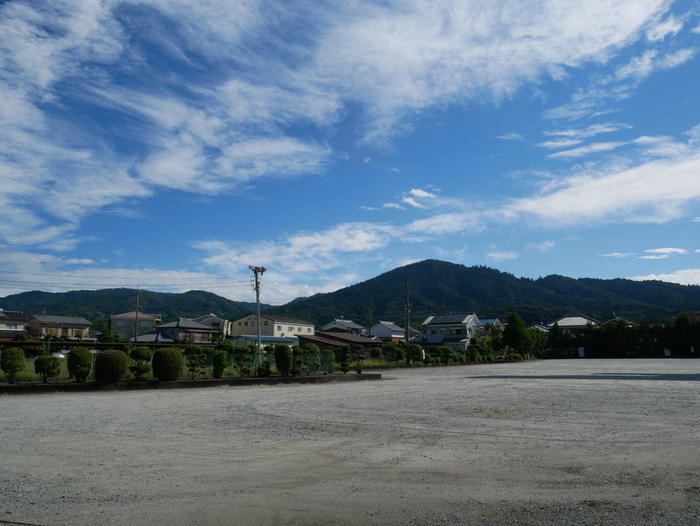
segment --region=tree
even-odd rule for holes
[[[98,382],[107,383],[117,382],[123,378],[127,371],[127,356],[125,352],[118,350],[106,350],[97,355],[95,361],[95,378]]]
[[[202,347],[198,345],[188,345],[185,347],[184,356],[186,365],[193,380],[204,373],[204,370],[206,365],[207,357]]]
[[[530,347],[530,335],[523,319],[516,313],[510,313],[507,318],[507,324],[503,332],[502,341],[504,346],[510,347],[520,353],[528,351]]]
[[[275,365],[281,376],[287,376],[292,368],[293,363],[293,358],[292,351],[288,345],[284,344],[279,344],[274,346]]]
[[[146,346],[137,346],[130,350],[129,355],[134,362],[135,363],[128,368],[137,379],[140,379],[151,371],[151,367],[150,363],[153,356],[153,350]]]
[[[391,343],[387,343],[382,346],[382,352],[385,357],[389,360],[397,363],[404,358],[404,352],[402,348],[396,344]]]
[[[219,349],[214,352],[212,360],[213,362],[213,374],[214,378],[221,378],[228,364],[228,353],[224,350]]]
[[[349,371],[350,365],[350,348],[348,345],[344,345],[344,346],[337,348],[335,352],[336,354],[336,360],[339,364],[341,371],[344,375]]]
[[[48,383],[49,378],[58,376],[60,373],[60,358],[45,354],[43,354],[36,358],[34,363],[35,373],[40,375],[43,383]]]
[[[182,375],[183,364],[183,356],[179,349],[170,347],[166,348],[157,349],[154,354],[152,360],[152,366],[153,374],[159,381],[176,380]]]
[[[335,360],[335,354],[333,350],[328,348],[324,348],[320,353],[320,363],[322,371],[326,374],[333,374],[334,370]]]
[[[421,346],[417,344],[408,344],[406,347],[406,358],[407,362],[414,363],[414,364],[423,361],[423,350]]]
[[[83,347],[76,347],[69,352],[67,360],[67,366],[70,376],[74,378],[78,382],[85,382],[92,368],[93,357],[91,352],[87,349]]]
[[[10,384],[14,384],[16,380],[16,374],[25,368],[25,357],[24,352],[21,348],[15,347],[11,347],[3,350],[0,356],[0,367],[5,373]]]

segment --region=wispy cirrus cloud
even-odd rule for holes
[[[326,140],[350,110],[357,112],[357,140],[376,146],[410,130],[412,117],[431,107],[481,100],[502,101],[539,77],[562,77],[564,69],[607,60],[635,39],[653,22],[658,25],[669,9],[666,0],[625,0],[612,6],[602,0],[575,2],[544,1],[537,9],[486,7],[475,1],[376,3],[349,0],[338,4],[252,0],[234,3],[218,0],[204,3],[157,0],[144,5],[124,0],[104,0],[67,3],[10,1],[0,6],[0,73],[4,83],[0,106],[0,142],[7,148],[0,169],[9,183],[0,189],[0,218],[13,228],[4,229],[3,238],[14,245],[68,247],[80,242],[79,227],[86,217],[106,207],[122,207],[135,199],[148,199],[163,189],[206,194],[231,191],[265,177],[300,176],[324,171],[333,148]],[[299,29],[294,35],[279,30],[281,19]],[[88,198],[79,198],[73,188],[87,188]],[[673,32],[671,23],[657,34]]]

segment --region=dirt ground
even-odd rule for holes
[[[214,524],[481,524],[485,525],[606,524],[700,524],[700,360],[576,360],[384,371],[384,380],[343,384],[12,396],[0,396],[0,521],[20,521],[39,524],[162,525]]]

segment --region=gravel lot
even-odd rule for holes
[[[322,385],[12,396],[0,396],[0,520],[47,524],[416,524],[566,524],[675,525],[700,523],[700,360],[577,360],[385,371],[383,381]]]

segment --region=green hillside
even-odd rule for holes
[[[653,321],[662,321],[683,311],[696,310],[700,307],[700,287],[653,281],[640,282],[622,279],[574,279],[554,274],[540,279],[521,278],[487,267],[472,267],[435,260],[426,260],[398,268],[366,281],[334,292],[296,300],[286,305],[269,309],[268,312],[300,317],[322,324],[335,317],[344,316],[363,324],[367,321],[369,298],[373,299],[373,319],[403,320],[405,280],[410,282],[413,322],[418,323],[426,316],[433,313],[475,311],[481,318],[494,317],[504,318],[508,312],[518,312],[528,323],[549,322],[561,316],[577,313],[604,320],[616,315],[635,320],[645,317]]]
[[[132,289],[121,288],[90,291],[81,290],[62,293],[54,293],[34,291],[11,295],[0,299],[0,306],[7,310],[18,310],[28,315],[44,313],[71,316],[83,316],[92,321],[109,318],[110,315],[135,310],[136,291]],[[142,290],[140,296],[140,308],[141,312],[160,314],[164,320],[213,313],[229,319],[237,319],[255,311],[255,303],[249,303],[232,301],[207,291],[190,291],[183,293],[167,293]]]

